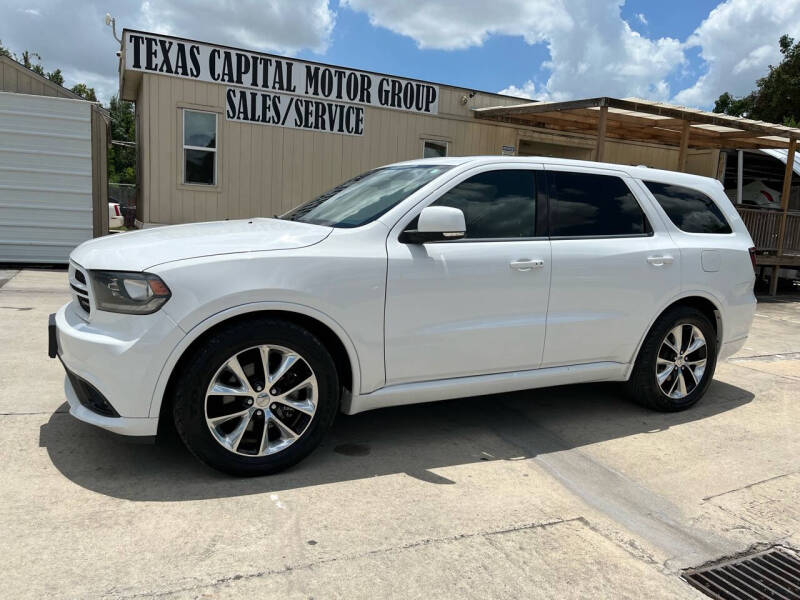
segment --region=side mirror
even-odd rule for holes
[[[402,243],[419,244],[428,242],[458,239],[464,237],[466,230],[465,220],[463,212],[458,208],[442,206],[428,206],[422,210],[419,216],[416,230],[404,230],[399,239]]]

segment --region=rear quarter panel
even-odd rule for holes
[[[707,297],[719,307],[722,321],[722,344],[729,343],[743,338],[748,335],[755,310],[755,297],[753,291],[755,277],[748,249],[754,244],[742,220],[721,187],[715,180],[676,174],[675,178],[655,173],[646,180],[689,187],[701,191],[713,199],[724,215],[732,230],[731,234],[715,234],[687,233],[675,226],[640,179],[638,184],[661,215],[667,229],[680,250],[681,278],[681,297],[696,295]]]

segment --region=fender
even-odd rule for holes
[[[151,400],[149,412],[150,418],[158,418],[167,384],[175,366],[180,358],[189,346],[204,333],[214,326],[231,318],[245,314],[268,310],[279,310],[301,314],[316,319],[330,328],[339,338],[346,350],[350,361],[353,377],[354,387],[358,386],[359,390],[352,390],[352,395],[359,395],[361,378],[360,365],[356,348],[352,341],[341,325],[328,315],[306,305],[284,302],[265,301],[241,304],[214,314],[194,326],[175,347],[164,364],[158,378]],[[343,396],[341,411],[347,413],[349,410],[351,398]]]
[[[634,353],[625,371],[625,380],[628,380],[632,371],[641,348],[654,323],[669,306],[682,299],[692,297],[701,297],[711,302],[720,314],[718,321],[718,347],[721,347],[723,331],[724,314],[723,303],[714,295],[702,290],[682,290],[682,291],[660,305],[647,325],[641,336]]]

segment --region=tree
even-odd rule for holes
[[[111,128],[112,138],[114,141],[135,142],[135,116],[133,104],[126,101],[121,101],[116,95],[111,98],[109,105],[109,111],[111,118]],[[113,144],[108,153],[109,183],[135,183],[135,147]]]
[[[71,91],[85,99],[93,102],[97,102],[96,94],[94,88],[90,87],[83,83],[78,83],[71,88]]]
[[[715,102],[714,112],[795,126],[800,122],[800,43],[787,35],[783,35],[779,41],[780,51],[783,57],[780,64],[776,66],[770,65],[768,74],[756,82],[757,89],[744,97],[736,98],[726,91]]]
[[[42,57],[37,53],[27,50],[23,51],[19,57],[8,49],[2,46],[2,40],[0,40],[0,55],[6,56],[20,63],[25,67],[59,85],[64,85],[64,78],[60,69],[56,69],[51,72],[46,72],[40,62]]]

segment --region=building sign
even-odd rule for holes
[[[286,94],[253,92],[245,89],[228,87],[226,93],[226,119],[231,120],[326,132],[355,135],[362,135],[364,130],[364,107],[350,104],[299,97]]]
[[[167,75],[199,81],[226,85],[226,117],[232,120],[357,135],[362,135],[364,126],[364,105],[429,114],[438,114],[439,86],[422,82],[317,64],[265,54],[238,50],[169,37],[125,31],[125,69]]]

